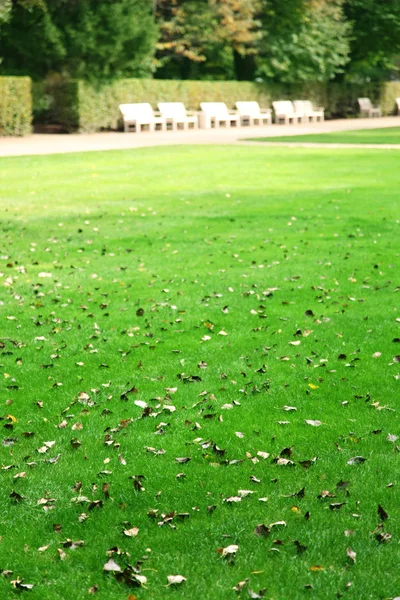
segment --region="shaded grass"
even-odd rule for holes
[[[389,128],[383,128],[324,133],[273,137],[253,138],[252,141],[279,142],[297,143],[301,142],[318,143],[349,144],[400,144],[400,127],[391,127]]]
[[[2,465],[12,469],[0,471],[0,566],[36,585],[28,596],[34,599],[87,598],[89,586],[98,585],[97,599],[125,599],[132,590],[102,573],[108,550],[116,546],[128,555],[113,555],[120,567],[146,557],[142,573],[148,577],[147,589],[133,589],[137,598],[191,598],[224,599],[236,596],[231,587],[249,576],[251,590],[267,588],[266,597],[284,600],[307,597],[389,598],[399,594],[395,571],[399,560],[400,510],[397,476],[399,453],[386,435],[400,435],[398,408],[398,340],[399,182],[396,153],[375,151],[227,148],[173,148],[0,160],[2,225],[0,278],[1,366]],[[390,514],[384,529],[394,535],[388,544],[379,544],[372,533],[379,523],[378,503]],[[215,550],[230,544],[240,545],[234,565],[225,562]],[[57,550],[67,538],[86,542],[61,560]],[[264,539],[253,535],[256,525],[285,520]],[[158,526],[161,516],[173,510],[191,514],[168,525]],[[278,466],[272,459],[291,446],[294,466]],[[177,591],[165,587],[168,575],[180,573],[188,579]],[[104,501],[101,509],[70,501],[80,495]],[[15,598],[9,578],[0,577],[0,597]],[[231,506],[223,500],[242,489],[255,493]],[[124,520],[140,529],[136,539],[123,536]],[[158,416],[143,417],[136,400],[145,401]],[[135,491],[131,475],[145,475],[143,492]],[[367,459],[363,465],[349,466],[346,462],[357,454]],[[45,497],[56,499],[47,513],[37,501]],[[37,452],[46,440],[57,442],[45,455]],[[345,558],[348,546],[357,553],[356,565]],[[13,489],[25,498],[15,504],[9,496]],[[162,456],[146,452],[145,446],[166,450]],[[77,397],[83,390],[91,397],[89,406]],[[337,498],[318,499],[322,490],[329,490]],[[335,488],[340,480],[349,481],[347,492]],[[305,425],[305,419],[320,419],[321,427]],[[346,502],[338,511],[328,509],[331,502]],[[188,464],[176,464],[175,457],[190,457]],[[177,375],[201,377],[191,384]],[[151,508],[159,510],[156,520],[146,516]],[[110,482],[109,499],[102,490],[103,482]],[[308,548],[298,555],[295,539]],[[77,437],[82,445],[74,449],[69,441]],[[269,459],[257,458],[258,451],[271,453]],[[62,525],[62,533],[53,532],[53,523]],[[307,469],[299,462],[316,458]],[[44,462],[60,453],[57,464]],[[81,523],[77,517],[84,511],[89,518]],[[343,534],[348,528],[356,532],[348,539]],[[80,491],[71,489],[77,481],[83,482]],[[305,488],[305,497],[290,496]],[[133,386],[137,391],[120,397]]]

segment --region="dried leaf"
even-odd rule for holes
[[[350,465],[355,465],[364,463],[366,460],[367,459],[361,456],[355,456],[347,461],[347,464]]]
[[[254,534],[260,537],[268,537],[270,533],[270,528],[263,524],[258,524],[254,530]]]
[[[351,549],[349,546],[346,550],[347,557],[354,563],[356,562],[356,559],[357,555],[355,551],[351,550]]]
[[[139,530],[137,527],[133,527],[129,529],[125,529],[123,532],[125,536],[130,537],[136,537],[138,534]]]
[[[117,573],[122,571],[121,567],[112,559],[114,558],[110,558],[107,562],[103,567],[103,571]]]
[[[168,586],[173,585],[177,585],[187,581],[186,577],[185,577],[181,575],[170,575],[167,577],[168,581]]]
[[[234,555],[235,555],[239,548],[239,546],[234,544],[226,547],[220,548],[217,549],[217,553],[221,554],[223,558],[224,557],[230,557]]]

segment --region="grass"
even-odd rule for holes
[[[221,600],[237,597],[231,587],[246,579],[253,593],[266,588],[265,597],[277,600],[345,597],[351,599],[392,598],[400,593],[397,571],[400,554],[399,450],[392,436],[400,435],[398,392],[400,365],[392,359],[399,354],[399,175],[397,154],[385,151],[219,147],[172,148],[1,159],[0,372],[3,383],[1,402],[0,598],[15,599],[26,593],[32,600],[79,599],[94,597],[103,600],[171,598]],[[148,578],[145,587],[132,588],[102,570],[111,555],[121,569],[143,559],[141,574]],[[234,561],[223,557],[216,549],[239,545]],[[177,588],[166,586],[169,574],[188,578]],[[262,537],[253,534],[255,527],[281,521]],[[11,587],[18,577],[35,587],[26,592]],[[225,502],[241,490],[253,491],[239,502]],[[376,534],[392,533],[391,541],[379,543]],[[361,464],[347,464],[356,455],[367,459]],[[134,527],[140,530],[135,538],[122,533]],[[170,522],[159,525],[170,511],[177,513]],[[320,420],[321,426],[307,425],[306,420]],[[356,553],[356,562],[347,556],[347,548]],[[68,540],[85,542],[72,549]],[[295,464],[277,464],[282,456]],[[157,455],[145,447],[166,451]]]
[[[254,138],[254,141],[276,142],[295,143],[322,143],[345,144],[400,144],[400,127],[389,127],[391,128],[370,129],[327,133],[286,136],[258,138]]]

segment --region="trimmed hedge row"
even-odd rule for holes
[[[30,77],[0,77],[0,136],[22,136],[31,133],[32,113],[32,104],[31,81]]]
[[[393,114],[395,110],[395,98],[400,96],[400,84],[392,83],[360,85],[340,84],[305,84],[291,85],[228,81],[190,81],[166,80],[125,79],[97,88],[83,81],[56,81],[46,87],[45,91],[52,99],[52,121],[61,125],[69,131],[93,132],[101,130],[118,129],[121,117],[118,104],[134,102],[150,102],[155,109],[159,101],[182,101],[189,110],[198,110],[201,101],[223,101],[232,109],[238,100],[256,100],[264,107],[269,107],[274,99],[311,99],[316,105],[325,107],[326,118],[333,118],[355,116],[359,114],[357,98],[365,95],[382,106],[383,114]]]

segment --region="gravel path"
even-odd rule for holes
[[[273,125],[265,127],[252,127],[224,129],[157,132],[150,133],[146,132],[139,133],[106,132],[91,134],[35,134],[21,138],[10,137],[0,138],[0,156],[36,155],[124,149],[170,145],[195,144],[209,144],[213,145],[238,143],[252,145],[279,145],[295,147],[359,148],[400,149],[400,145],[384,144],[352,144],[280,143],[251,142],[245,139],[251,137],[277,137],[281,136],[317,133],[325,133],[363,129],[370,129],[400,126],[400,116],[371,119],[345,119],[306,124],[284,125]]]

